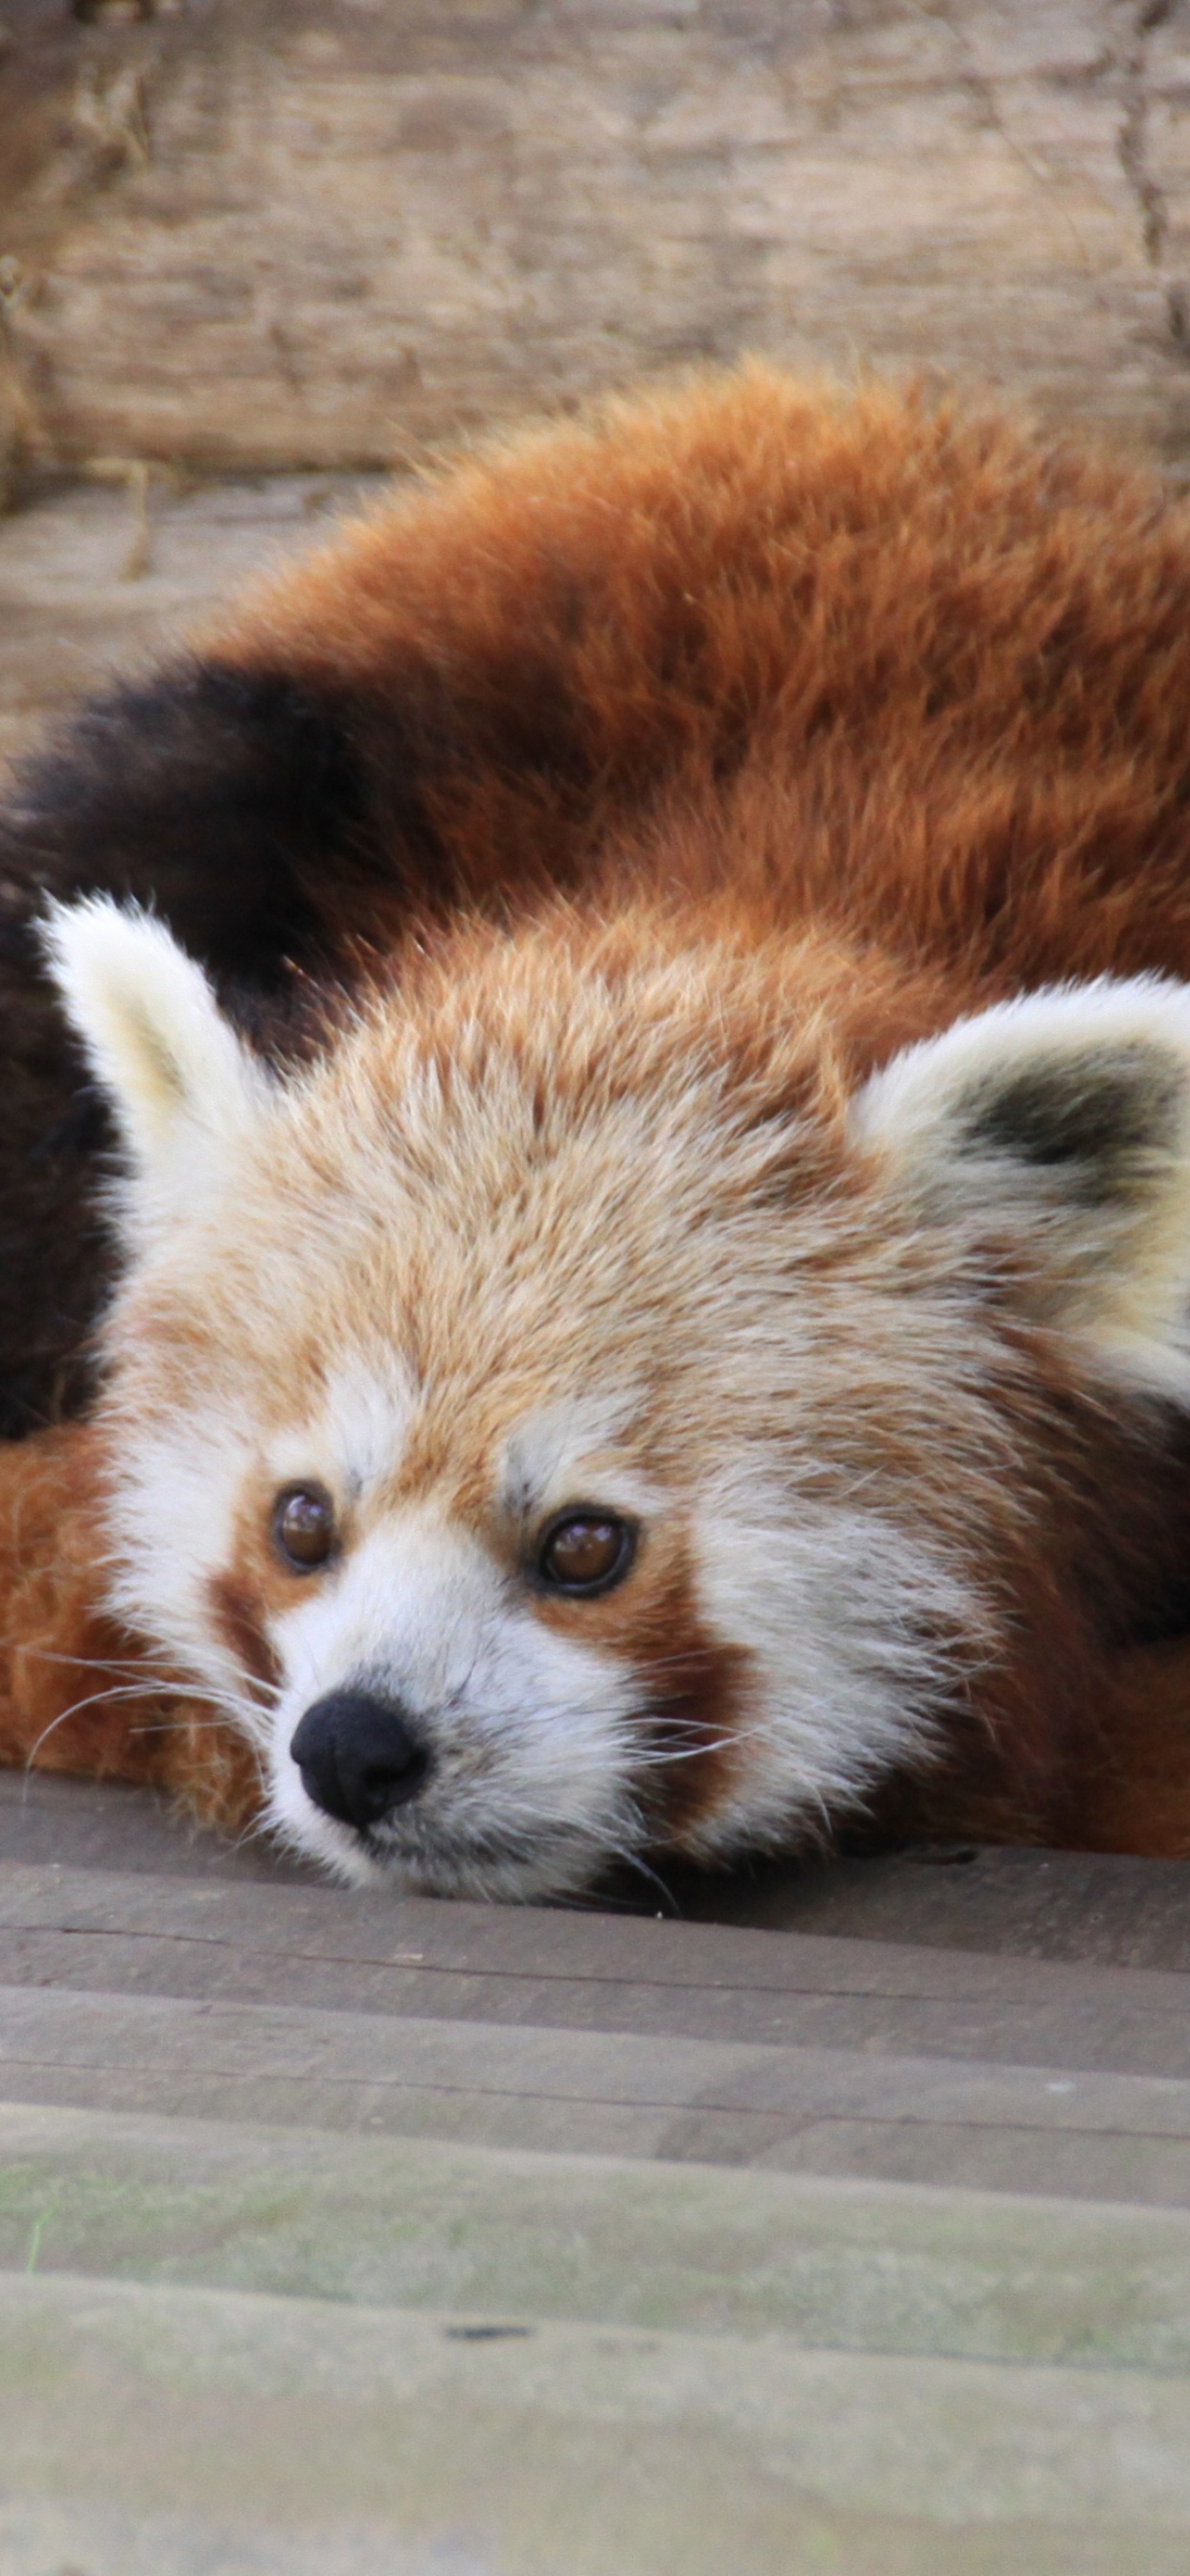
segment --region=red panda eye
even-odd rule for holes
[[[572,1594],[593,1594],[610,1588],[629,1571],[635,1548],[634,1532],[628,1524],[614,1516],[591,1510],[569,1512],[553,1522],[538,1548],[537,1571],[542,1581],[554,1590]]]
[[[274,1505],[272,1519],[273,1536],[280,1553],[293,1569],[305,1572],[326,1564],[334,1549],[336,1537],[334,1506],[324,1488],[313,1484],[288,1487],[279,1494]]]

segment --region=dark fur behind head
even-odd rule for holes
[[[85,1077],[42,969],[35,927],[47,899],[105,892],[153,906],[215,976],[232,1011],[257,1027],[262,999],[282,996],[292,968],[334,962],[335,944],[325,920],[327,884],[364,880],[385,868],[384,831],[369,810],[369,792],[347,709],[273,671],[240,672],[192,663],[95,699],[21,772],[0,823],[0,1019],[5,1113],[0,1139],[0,1435],[13,1436],[76,1409],[87,1389],[86,1340],[107,1286],[111,1254],[93,1206],[95,1161],[110,1140],[105,1108]]]

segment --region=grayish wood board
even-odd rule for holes
[[[432,2141],[331,2136],[306,2129],[7,2105],[0,2106],[0,2268],[454,2311],[476,2320],[580,2320],[704,2334],[779,2335],[814,2348],[1181,2371],[1190,2370],[1190,2217],[1181,2212],[681,2165],[471,2148]]]
[[[409,2544],[384,2524],[355,2515],[328,2525],[324,2519],[302,2531],[266,2529],[256,2520],[178,2512],[133,2513],[117,2506],[28,2500],[6,2504],[0,2493],[0,2568],[5,2576],[155,2576],[507,2576],[523,2568],[525,2576],[591,2576],[591,2560],[504,2552],[498,2567],[484,2546],[455,2523],[445,2538]],[[1186,2576],[1185,2536],[1145,2526],[1017,2523],[925,2524],[919,2517],[828,2511],[813,2506],[784,2515],[772,2556],[749,2558],[747,2576],[902,2576],[1041,2576],[1138,2576]],[[636,2565],[646,2576],[689,2576],[698,2564],[678,2523],[668,2547]],[[632,2576],[627,2560],[614,2576]]]
[[[1101,1864],[1020,1854],[787,1875],[793,1918],[824,1933],[594,1911],[488,1908],[354,1895],[190,1835],[140,1793],[10,1776],[0,1795],[0,2260],[16,2277],[0,2288],[0,2569],[12,2576],[77,2565],[91,2576],[311,2573],[515,2576],[720,2576],[729,2540],[751,2576],[826,2566],[851,2576],[1180,2574],[1190,2539],[1181,2414],[1190,2344],[1190,1979],[1178,1971],[1024,1955],[1046,1938],[1069,1949]],[[1160,1956],[1184,1957],[1176,1874],[1111,1863],[1101,1936],[1130,1959],[1146,1886],[1159,1890]],[[847,1928],[849,1904],[905,1931],[920,1919],[928,1938],[868,1939]],[[380,2342],[341,2346],[334,2320],[364,2310]],[[723,1894],[774,1923],[774,1884]]]
[[[0,1859],[173,1878],[190,1876],[222,1883],[242,1879],[320,1886],[317,1871],[258,1838],[232,1843],[198,1829],[161,1794],[129,1786],[36,1771],[0,1768]]]
[[[1013,2057],[1140,2074],[1190,2076],[1190,1978],[1172,1972],[1105,1968],[900,1943],[768,1932],[575,1910],[504,1908],[348,1893],[327,1886],[161,1879],[0,1861],[0,1965],[12,1981],[197,1996],[213,2001],[305,2003],[332,2010],[752,2041],[924,2050],[944,2056]]]
[[[974,2528],[1016,2545],[1018,2566],[1033,2568],[1032,2540],[1074,2526],[1115,2544],[1111,2566],[1151,2567],[1147,2544],[1190,2532],[1190,2382],[1185,2377],[832,2353],[798,2348],[779,2336],[751,2340],[548,2323],[495,2334],[467,2318],[222,2292],[7,2275],[0,2284],[0,2393],[5,2425],[4,2488],[9,2498],[78,2497],[135,2512],[251,2516],[279,2530],[377,2517],[408,2546],[468,2538],[482,2565],[595,2576],[720,2576],[727,2564],[784,2576],[814,2529],[882,2516],[893,2540],[940,2531],[953,2547],[946,2565],[979,2564],[953,2549]]]
[[[446,2138],[477,2144],[771,2166],[814,2173],[855,2172],[944,2183],[1186,2204],[1190,2197],[1190,2083],[1160,2077],[1070,2072],[1068,2065],[991,2063],[832,2047],[775,2048],[519,2025],[514,2027],[128,1995],[9,1987],[0,1989],[0,2094],[9,2100],[145,2110]]]

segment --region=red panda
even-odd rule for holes
[[[847,397],[754,367],[489,448],[394,502],[218,622],[173,669],[97,703],[18,785],[3,827],[13,1255],[0,1327],[10,1431],[91,1403],[113,1468],[108,1600],[256,1749],[273,1827],[343,1876],[497,1898],[559,1893],[658,1852],[710,1862],[835,1837],[959,1766],[983,1796],[1050,1799],[1114,1655],[1186,1628],[1190,1359],[1190,520],[1133,466],[877,388]]]

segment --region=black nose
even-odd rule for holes
[[[358,1830],[366,1830],[417,1794],[429,1770],[429,1758],[397,1706],[362,1692],[344,1691],[329,1694],[306,1710],[292,1737],[290,1750],[310,1799],[323,1811]]]

